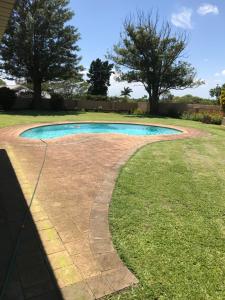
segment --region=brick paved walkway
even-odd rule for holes
[[[27,299],[36,300],[87,300],[100,298],[138,283],[137,279],[124,265],[118,256],[112,244],[108,221],[108,209],[116,177],[119,169],[136,150],[147,143],[163,140],[171,140],[203,135],[198,130],[186,129],[181,135],[146,137],[134,137],[122,135],[77,135],[46,141],[33,141],[19,138],[18,134],[32,126],[17,126],[0,130],[0,205],[0,286],[4,295],[3,299],[12,300],[23,300]]]

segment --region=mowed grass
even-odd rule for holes
[[[126,115],[97,113],[62,113],[55,115],[41,112],[33,115],[25,113],[21,115],[0,114],[0,127],[25,123],[65,121],[104,121],[151,122],[172,125],[195,127],[210,132],[209,136],[199,138],[155,143],[144,147],[134,155],[122,169],[116,184],[110,208],[110,225],[114,244],[124,262],[135,274],[139,280],[138,286],[118,294],[105,298],[112,300],[119,300],[184,299],[225,299],[225,127],[201,124],[197,122],[187,121],[165,118],[140,118]]]
[[[114,243],[126,265],[135,273],[140,282],[138,287],[122,294],[107,298],[110,299],[217,299],[225,299],[225,130],[218,127],[218,129],[213,128],[212,136],[206,138],[157,143],[146,146],[133,157],[121,171],[113,196],[110,212],[110,223]]]
[[[79,121],[110,121],[133,122],[156,122],[158,123],[176,125],[178,120],[167,118],[152,118],[140,116],[140,117],[135,116],[126,114],[113,113],[91,112],[83,112],[67,111],[57,112],[45,111],[35,112],[27,110],[28,111],[17,111],[8,113],[0,112],[0,128],[10,126],[23,124],[42,123],[50,122]],[[196,125],[191,121],[183,121],[178,124],[183,126]]]

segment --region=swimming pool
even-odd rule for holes
[[[62,124],[42,126],[32,128],[23,132],[20,136],[25,138],[36,139],[49,139],[61,137],[69,135],[82,134],[100,134],[107,133],[111,134],[114,133],[119,134],[123,134],[137,136],[164,135],[178,134],[182,132],[175,129],[163,127],[146,125],[129,124],[113,123],[69,123],[67,124]]]

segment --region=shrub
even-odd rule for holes
[[[134,110],[133,113],[135,115],[141,115],[145,114],[142,109],[138,108]]]
[[[221,91],[220,100],[221,106],[224,112],[225,112],[225,89],[222,89]]]
[[[98,95],[94,95],[89,94],[85,95],[85,100],[89,100],[100,101],[108,101],[108,97],[106,96]]]
[[[127,103],[133,103],[142,102],[146,102],[148,101],[144,98],[135,99],[131,98],[125,99],[124,97],[112,96],[101,96],[95,95],[84,94],[80,95],[73,95],[72,101],[73,100],[85,100],[102,101],[118,102]]]
[[[54,93],[54,94],[51,95],[50,106],[52,110],[57,111],[64,110],[64,99],[62,95]]]
[[[163,98],[159,100],[162,102],[167,103],[177,103],[194,104],[199,104],[212,105],[216,105],[218,104],[217,101],[211,99],[203,98],[196,96],[195,96],[188,94],[189,95],[179,96],[175,96],[168,99]]]
[[[167,114],[166,115],[172,118],[180,118],[181,114],[177,109],[176,107],[170,107],[168,110]]]
[[[13,106],[15,102],[16,98],[16,92],[6,87],[2,87],[1,89],[0,87],[0,104],[3,108],[5,110],[10,110]]]
[[[184,112],[182,115],[182,119],[197,121],[208,124],[212,124],[221,125],[223,117],[223,113],[221,112],[213,111],[215,112]]]

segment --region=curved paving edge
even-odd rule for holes
[[[58,139],[47,141],[47,151],[45,164],[41,174],[36,193],[30,211],[44,251],[43,256],[52,271],[61,294],[55,298],[51,295],[51,299],[85,300],[96,299],[123,289],[138,283],[137,279],[127,268],[119,258],[113,246],[108,221],[108,212],[112,194],[117,176],[121,166],[123,166],[130,156],[143,146],[150,143],[166,140],[174,140],[205,135],[203,132],[193,129],[167,126],[185,131],[179,135],[175,135],[143,137],[131,137],[115,134],[70,136]],[[31,198],[43,160],[45,145],[40,141],[30,141],[26,139],[18,138],[19,134],[26,129],[44,124],[29,125],[6,128],[0,130],[0,145],[7,150],[26,198],[28,205]],[[34,287],[36,282],[26,282],[18,269],[19,275],[23,290]],[[29,299],[42,299],[50,291],[46,290],[40,298],[30,297]],[[148,124],[159,126],[159,124]],[[35,254],[38,249],[34,249]],[[24,299],[28,299],[25,294]]]

